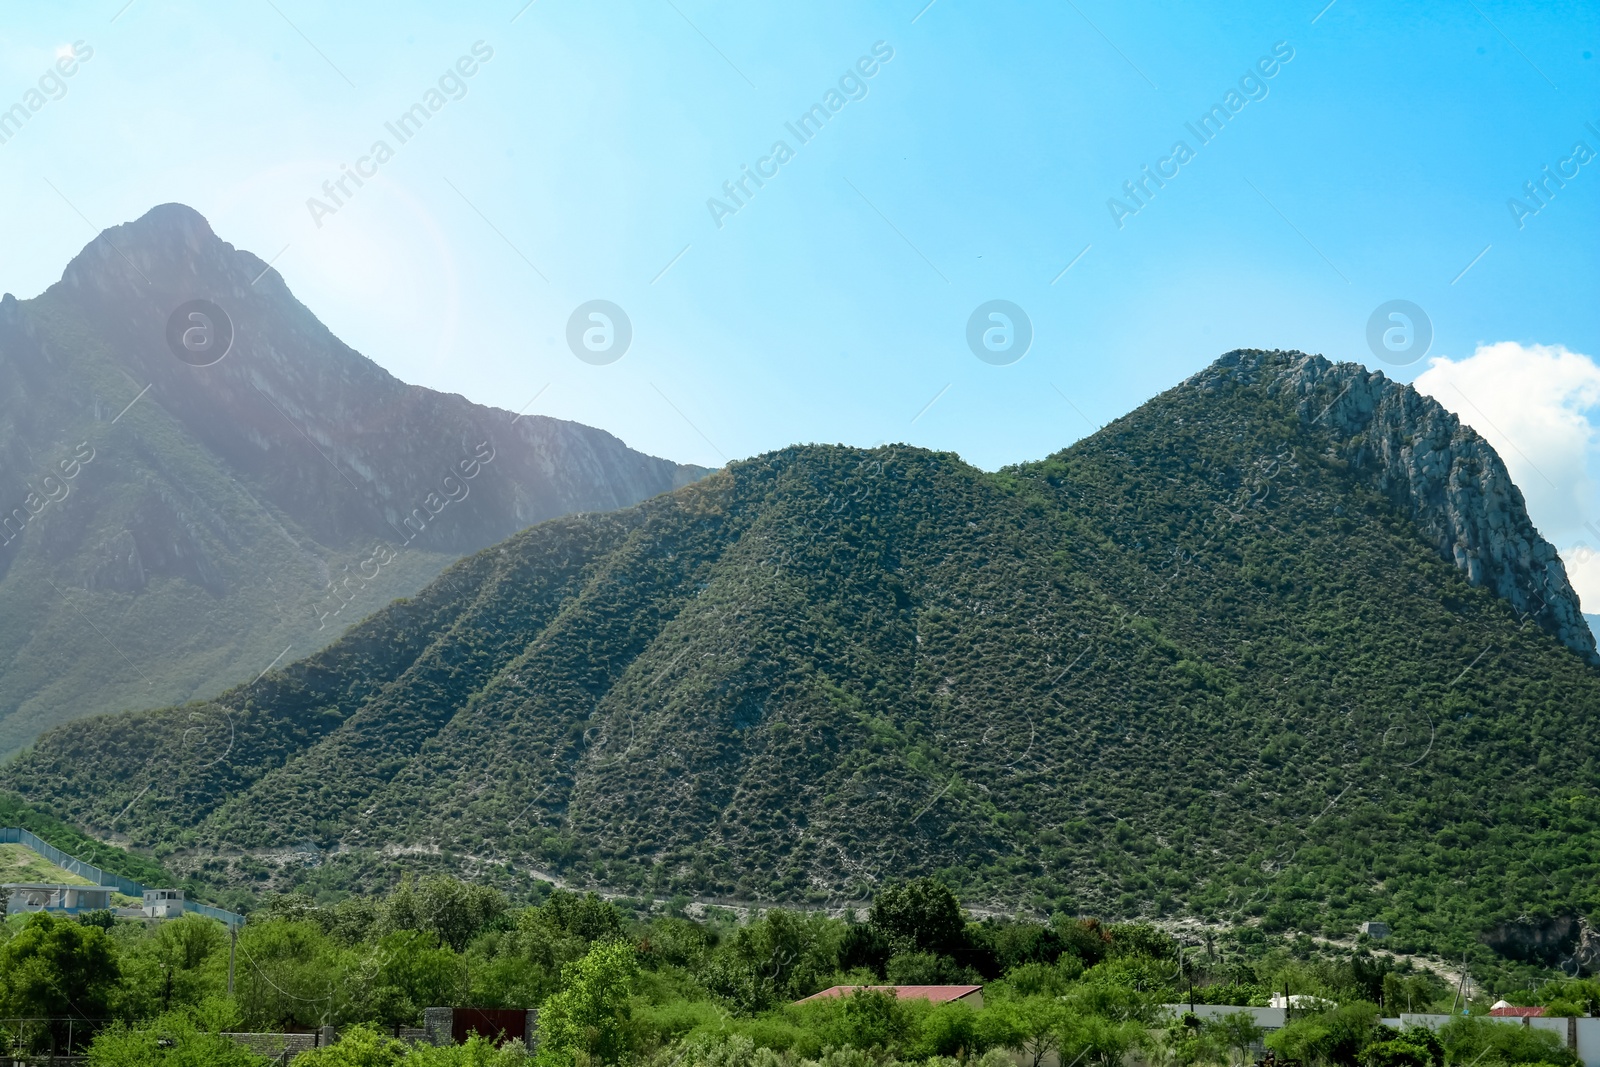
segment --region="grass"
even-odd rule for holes
[[[22,883],[27,882],[72,885],[94,885],[91,881],[55,865],[24,845],[18,844],[0,844],[0,883]]]

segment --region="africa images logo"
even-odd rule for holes
[[[981,360],[992,365],[1001,366],[1010,365],[1022,359],[1031,345],[1033,334],[1031,320],[1021,307],[1011,301],[996,299],[981,304],[970,315],[966,328],[966,340],[971,351]]]
[[[166,326],[166,338],[169,348],[178,359],[191,366],[199,368],[211,366],[219,362],[230,352],[235,334],[231,319],[221,307],[209,300],[195,299],[186,302],[175,309],[169,316]]]

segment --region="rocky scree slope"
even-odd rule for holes
[[[1524,914],[1587,914],[1600,904],[1600,811],[1593,718],[1600,708],[1593,644],[1566,626],[1574,598],[1491,449],[1409,388],[1298,352],[1239,352],[1052,457],[990,474],[921,448],[800,446],[731,465],[697,483],[618,512],[553,519],[458,563],[418,594],[376,614],[329,647],[204,704],[86,720],[52,731],[0,773],[0,784],[87,828],[116,833],[242,901],[261,886],[368,890],[417,869],[460,870],[516,890],[541,874],[633,892],[813,902],[863,899],[887,879],[937,872],[975,903],[1118,916],[1191,914],[1218,921],[1347,934],[1363,919],[1389,920],[1401,945],[1457,950],[1481,931]]]

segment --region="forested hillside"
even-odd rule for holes
[[[1200,374],[1048,460],[985,474],[950,455],[904,447],[799,446],[732,465],[700,482],[620,512],[553,519],[459,563],[414,598],[393,603],[323,651],[200,705],[87,720],[53,731],[0,774],[0,784],[91,830],[116,833],[242,898],[267,884],[319,891],[393,883],[403,870],[455,869],[521,892],[539,875],[638,893],[818,903],[868,899],[887,878],[935,873],[971,903],[1123,918],[1181,915],[1348,936],[1362,919],[1389,920],[1399,946],[1456,949],[1504,918],[1600,908],[1594,721],[1600,702],[1594,643],[1553,549],[1539,537],[1494,450],[1431,401],[1365,370],[1295,353],[1233,352]]]

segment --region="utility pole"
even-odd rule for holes
[[[235,957],[238,937],[238,929],[236,924],[230,922],[229,926],[230,936],[230,951],[227,989],[229,996],[233,996],[234,990]]]

